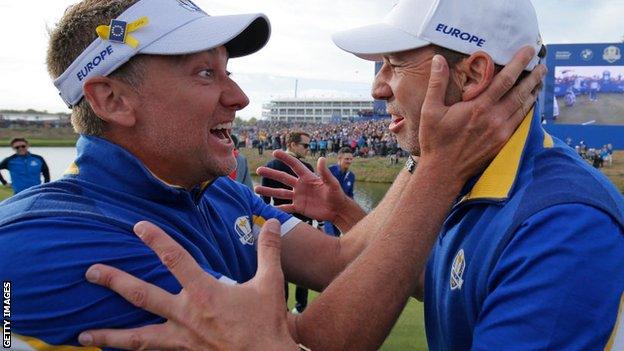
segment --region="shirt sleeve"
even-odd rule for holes
[[[0,163],[0,170],[4,169],[8,169],[8,158],[4,158]],[[0,171],[0,182],[4,185],[6,185],[8,183],[4,178]]]
[[[266,220],[274,218],[278,220],[281,224],[281,235],[284,236],[290,232],[295,226],[301,222],[301,220],[270,205],[263,202],[261,198],[252,192],[249,192],[250,202],[252,207],[253,219],[253,232],[257,235],[264,224]]]
[[[78,345],[77,336],[82,331],[95,328],[131,328],[163,322],[162,318],[135,307],[112,291],[86,281],[85,272],[92,264],[103,263],[120,269],[134,276],[158,286],[171,293],[178,293],[182,288],[175,278],[160,261],[156,254],[132,233],[107,224],[85,218],[55,218],[32,220],[6,225],[0,228],[0,276],[11,283],[12,291],[11,310],[13,332],[19,335],[36,339],[51,345]],[[232,281],[204,266],[206,272],[223,282]]]
[[[50,182],[50,172],[47,164],[43,158],[44,157],[40,157],[41,163],[42,161],[41,173],[43,174],[44,178],[44,182],[46,183]]]
[[[613,331],[624,286],[624,274],[620,271],[624,265],[624,233],[621,227],[607,214],[593,207],[577,204],[557,205],[540,212],[526,220],[506,247],[487,281],[488,290],[474,331],[473,350],[588,350],[603,349]]]

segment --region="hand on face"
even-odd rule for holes
[[[295,173],[297,178],[286,173],[265,167],[258,168],[257,174],[280,182],[292,188],[293,190],[272,188],[257,185],[254,190],[258,195],[293,200],[292,204],[277,206],[283,211],[302,214],[308,217],[319,220],[334,220],[347,199],[337,179],[331,174],[326,165],[326,159],[322,157],[318,160],[317,167],[318,175],[312,172],[297,159],[280,150],[275,150],[273,156],[287,164]]]
[[[491,85],[475,99],[457,103],[451,106],[445,106],[445,95],[449,79],[449,68],[442,56],[436,55],[433,60],[428,90],[422,107],[419,131],[421,155],[420,163],[440,169],[440,173],[465,181],[482,170],[499,152],[531,109],[537,97],[537,88],[546,72],[544,65],[538,65],[529,76],[523,79],[517,86],[512,87],[535,53],[531,47],[525,47],[518,52],[510,63],[499,73],[495,76]]]
[[[111,289],[136,306],[167,319],[166,323],[125,330],[93,330],[81,334],[78,339],[82,344],[125,349],[192,350],[278,350],[297,349],[288,332],[283,284],[284,280],[280,261],[281,243],[279,222],[270,219],[263,227],[258,242],[258,269],[255,277],[246,283],[239,285],[231,285],[219,282],[200,268],[191,255],[159,228],[148,222],[138,222],[134,229],[141,238],[159,257],[184,288],[179,294],[173,295],[158,287],[140,280],[114,268],[100,264],[90,267],[86,275],[88,280]]]

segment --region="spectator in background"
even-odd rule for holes
[[[327,148],[328,146],[327,141],[324,137],[318,142],[320,154],[321,157],[325,157],[327,153]]]
[[[301,161],[310,171],[314,172],[313,166],[303,160],[308,152],[310,144],[310,135],[301,131],[296,131],[290,133],[286,139],[287,153]],[[292,311],[295,314],[303,312],[307,306],[308,298],[308,289],[303,287],[297,286],[295,295],[296,303]],[[276,170],[285,172],[296,177],[296,175],[292,169],[282,161],[278,159],[273,159],[267,163],[266,167]],[[262,186],[273,188],[282,188],[291,190],[292,188],[282,183],[272,179],[263,177],[261,182]],[[272,199],[275,206],[293,203],[291,200],[287,200],[262,196],[265,203],[270,204]],[[293,213],[294,216],[311,225],[313,224],[313,220],[301,214]],[[289,293],[288,286],[288,281],[285,284],[285,296],[287,302]],[[301,262],[301,264],[306,264],[306,262]]]
[[[344,147],[338,151],[338,163],[329,167],[329,170],[332,174],[339,182],[342,189],[348,197],[353,199],[354,193],[355,175],[349,169],[353,161],[353,153],[349,147]],[[337,237],[341,235],[341,231],[332,223],[326,220],[324,227],[324,231],[329,234]]]
[[[311,153],[313,157],[316,157],[317,149],[317,142],[315,138],[311,139],[309,147]]]
[[[241,154],[238,148],[239,144],[238,138],[234,135],[232,135],[231,138],[233,142],[234,146],[233,154],[235,158],[237,163],[236,167],[232,173],[230,173],[229,177],[234,180],[245,185],[253,191],[253,185],[248,166],[248,162],[245,156]]]
[[[14,138],[9,145],[15,150],[15,154],[4,159],[0,164],[0,169],[7,169],[11,177],[11,185],[15,194],[33,186],[41,184],[41,175],[43,175],[45,184],[50,181],[50,176],[49,169],[43,157],[28,152],[29,144],[25,138]],[[0,172],[0,181],[5,187],[9,183],[4,179]]]

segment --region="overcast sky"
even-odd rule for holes
[[[339,30],[367,24],[380,18],[393,6],[397,0],[233,0],[194,0],[198,5],[211,15],[257,12],[264,12],[272,22],[272,36],[267,46],[257,54],[230,61],[229,69],[234,73],[234,78],[251,98],[251,104],[238,114],[244,118],[259,117],[263,104],[274,98],[294,96],[295,79],[298,79],[299,96],[316,97],[368,97],[374,71],[373,64],[341,51],[331,41],[331,34]],[[76,0],[0,0],[0,105],[0,109],[24,109],[31,108],[59,112],[68,112],[53,86],[45,68],[45,54],[47,46],[47,28],[53,27],[67,6]],[[624,33],[624,0],[533,0],[545,43],[579,43],[620,42]]]

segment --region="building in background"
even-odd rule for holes
[[[272,121],[295,122],[324,123],[337,123],[345,121],[351,121],[374,116],[373,100],[369,98],[282,98],[271,101],[263,106],[263,118]]]

